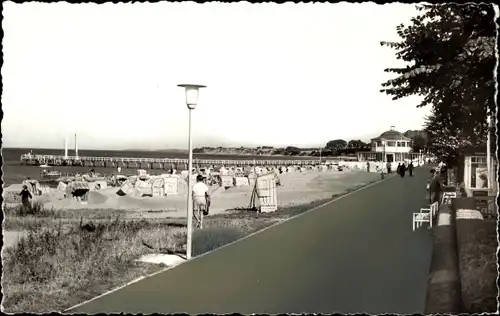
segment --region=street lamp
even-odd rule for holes
[[[488,176],[487,177],[488,185],[488,189],[492,191],[492,187],[491,174],[492,176],[491,169],[491,124],[491,115],[489,107],[487,110],[487,127],[488,125],[487,134],[487,149],[486,147],[487,155],[487,172]]]
[[[198,99],[198,93],[200,88],[207,88],[203,85],[181,84],[177,87],[183,87],[185,90],[186,105],[187,105],[189,111],[188,144],[188,150],[189,154],[188,161],[188,186],[187,209],[187,235],[186,258],[188,261],[191,257],[192,249],[192,217],[193,215],[192,208],[193,203],[192,196],[192,134],[191,113],[196,107]]]
[[[386,144],[384,139],[382,139],[381,142],[383,146],[383,151],[382,162],[381,175],[383,179],[384,177],[384,165],[385,159],[386,153],[385,155],[386,147],[385,149]]]

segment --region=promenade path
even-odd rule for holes
[[[415,177],[392,177],[255,235],[229,246],[128,286],[73,309],[67,312],[96,313],[100,312],[149,313],[241,313],[350,313],[363,312],[371,314],[392,313],[423,313],[432,247],[432,236],[425,228],[412,232],[412,213],[426,205],[425,196],[428,168],[417,168]]]

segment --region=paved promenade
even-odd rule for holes
[[[432,237],[425,228],[412,233],[411,214],[425,205],[426,180],[429,172],[426,168],[417,168],[415,177],[393,177],[232,245],[131,285],[83,305],[69,312],[93,313],[104,312],[145,313],[170,313],[185,312],[190,314],[207,313],[327,313],[423,313],[432,247]]]

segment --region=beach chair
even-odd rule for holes
[[[456,198],[457,196],[456,192],[444,192],[442,198],[441,204],[451,204],[451,200],[452,198]]]
[[[412,227],[413,231],[422,226],[423,223],[429,223],[429,227],[432,227],[432,217],[431,208],[421,208],[419,213],[413,213]]]

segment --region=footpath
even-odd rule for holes
[[[353,193],[229,246],[187,262],[167,271],[140,281],[86,303],[66,312],[89,313],[190,313],[243,313],[365,313],[372,314],[393,313],[408,314],[424,312],[428,276],[432,250],[432,236],[429,230],[423,229],[413,232],[411,228],[412,213],[429,204],[424,198],[428,173],[427,168],[416,168],[414,177],[392,177]]]

